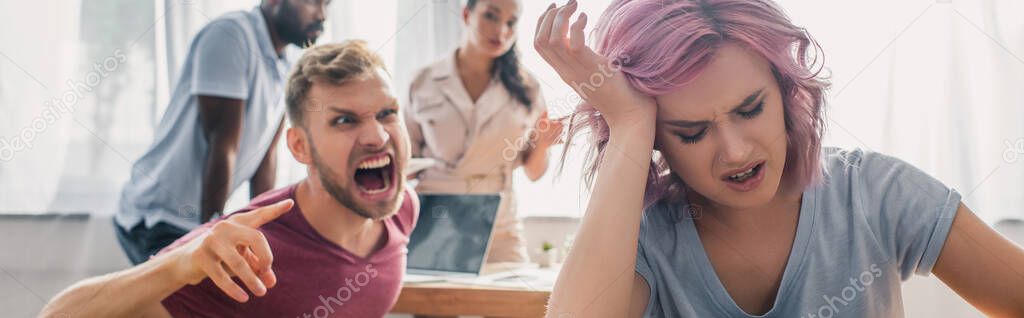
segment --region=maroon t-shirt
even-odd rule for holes
[[[395,215],[384,220],[386,241],[383,247],[365,258],[361,258],[318,234],[301,213],[297,200],[291,211],[259,228],[269,243],[274,256],[273,269],[277,277],[277,284],[262,297],[256,297],[251,294],[248,303],[238,303],[223,292],[208,278],[196,285],[185,286],[161,302],[174,317],[381,317],[387,313],[397,300],[406,263],[407,243],[418,216],[419,204],[415,193],[411,189],[406,191],[401,207]],[[266,192],[253,200],[241,213],[289,198],[295,199],[296,184],[288,187]],[[219,219],[207,223],[192,231],[163,250],[161,254],[182,245],[209,230]],[[248,292],[247,288],[236,278],[236,282]]]

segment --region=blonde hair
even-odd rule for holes
[[[304,127],[304,114],[308,101],[306,96],[314,81],[319,80],[336,85],[341,85],[351,80],[363,78],[374,73],[377,68],[387,71],[380,56],[368,47],[366,42],[361,40],[348,40],[343,42],[318,45],[308,48],[293,68],[288,80],[286,91],[286,103],[288,113],[292,126]],[[313,109],[319,109],[319,105],[314,105]]]

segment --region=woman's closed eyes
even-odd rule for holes
[[[756,117],[762,113],[764,109],[764,98],[763,98],[755,104],[752,108],[745,111],[738,110],[734,113],[744,119],[752,119]],[[688,144],[693,144],[701,140],[706,134],[708,129],[706,124],[698,133],[689,135],[683,134],[678,134],[683,143]]]

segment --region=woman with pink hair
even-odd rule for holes
[[[988,227],[963,204],[959,193],[902,160],[867,150],[823,147],[825,92],[829,83],[819,74],[822,66],[818,47],[806,30],[797,26],[771,0],[615,0],[596,23],[594,49],[584,44],[585,13],[572,22],[577,3],[573,0],[563,7],[550,6],[540,19],[534,45],[539,53],[584,100],[570,119],[570,134],[588,130],[592,150],[586,176],[593,193],[573,248],[560,274],[549,304],[549,317],[885,317],[903,316],[900,284],[911,276],[934,274],[978,309],[991,316],[1024,317],[1024,251]]]

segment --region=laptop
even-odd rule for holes
[[[480,274],[490,245],[492,233],[501,198],[499,194],[420,194],[420,212],[416,226],[410,237],[407,259],[407,273],[403,280],[409,282],[443,281],[453,277],[475,277]]]

